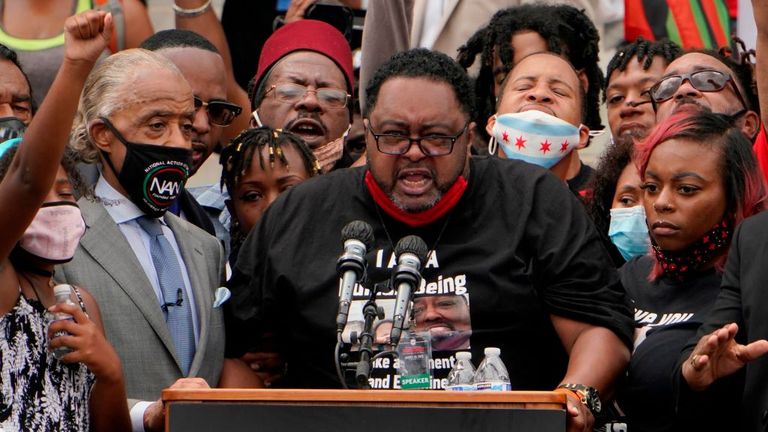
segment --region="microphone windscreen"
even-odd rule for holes
[[[348,223],[342,230],[341,235],[342,239],[342,243],[348,240],[353,239],[357,240],[363,243],[367,250],[371,248],[373,241],[373,229],[369,224],[363,221],[357,220]]]
[[[402,238],[395,247],[395,253],[398,257],[404,253],[410,253],[416,256],[422,264],[426,262],[428,250],[428,247],[421,237],[412,235]]]

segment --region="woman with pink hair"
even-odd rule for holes
[[[637,144],[635,160],[642,182],[644,208],[652,246],[649,254],[630,260],[621,269],[621,279],[634,306],[636,324],[635,347],[626,378],[619,387],[617,399],[626,416],[627,425],[632,431],[689,429],[693,420],[676,416],[671,378],[682,349],[701,325],[719,292],[722,273],[733,231],[742,220],[763,210],[765,205],[765,187],[749,142],[727,116],[684,109],[657,125],[645,140]]]

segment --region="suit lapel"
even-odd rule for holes
[[[415,1],[413,8],[413,18],[410,36],[410,47],[418,47],[424,30],[425,30],[423,25],[424,21],[424,16],[427,12],[427,5],[428,1]],[[445,0],[443,6],[444,8],[443,13],[438,24],[438,29],[435,45],[442,31],[454,11],[460,0]]]
[[[427,1],[416,1],[413,5],[412,19],[410,37],[410,47],[417,47],[423,30],[423,26],[424,14],[425,14]]]
[[[176,355],[176,350],[153,288],[131,247],[118,227],[101,204],[82,198],[78,202],[88,228],[80,243],[83,248],[104,270],[136,305],[145,317],[167,349],[172,354],[178,366],[179,361]]]
[[[444,3],[444,10],[442,16],[438,25],[439,30],[436,35],[438,35],[433,44],[433,46],[437,44],[437,40],[441,38],[440,37],[444,28],[451,17],[458,4],[460,0],[445,0]],[[455,57],[455,53],[450,55],[452,58]]]
[[[199,338],[194,358],[190,367],[190,376],[196,375],[200,368],[203,356],[209,335],[211,308],[213,301],[213,287],[209,287],[208,274],[207,270],[209,266],[206,260],[202,245],[198,237],[190,233],[184,222],[174,215],[166,214],[165,221],[174,233],[175,239],[180,249],[194,296],[199,329]]]

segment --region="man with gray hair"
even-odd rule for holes
[[[164,56],[141,49],[122,51],[106,59],[89,76],[82,93],[73,131],[73,144],[85,162],[99,162],[100,174],[94,190],[95,199],[84,197],[79,202],[88,229],[70,263],[62,266],[57,274],[69,283],[90,287],[101,308],[107,337],[114,345],[122,361],[134,430],[161,430],[164,423],[160,391],[169,386],[204,386],[217,384],[222,367],[224,330],[221,312],[214,303],[214,293],[222,281],[225,257],[220,243],[202,230],[166,211],[176,199],[189,175],[192,165],[191,143],[195,110],[191,88],[175,65]]]

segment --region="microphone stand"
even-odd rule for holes
[[[379,314],[380,308],[375,304],[374,294],[372,294],[372,298],[367,301],[363,308],[364,320],[364,328],[360,338],[360,357],[357,363],[356,374],[356,379],[361,389],[369,389],[370,385],[368,381],[372,365],[371,358],[372,354],[373,336],[373,323]]]
[[[347,355],[343,354],[339,355],[340,348],[343,343],[341,339],[341,332],[338,332],[335,353],[337,369],[337,373],[342,384],[345,389],[347,388],[346,381],[342,372],[342,367],[347,368],[356,367],[355,378],[360,389],[370,389],[369,378],[372,367],[373,341],[374,341],[373,328],[373,324],[376,318],[385,319],[384,310],[376,304],[376,300],[377,290],[374,288],[370,290],[370,296],[363,308],[364,322],[364,327],[362,333],[356,337],[360,344],[359,350],[360,356],[358,362],[345,362]]]

